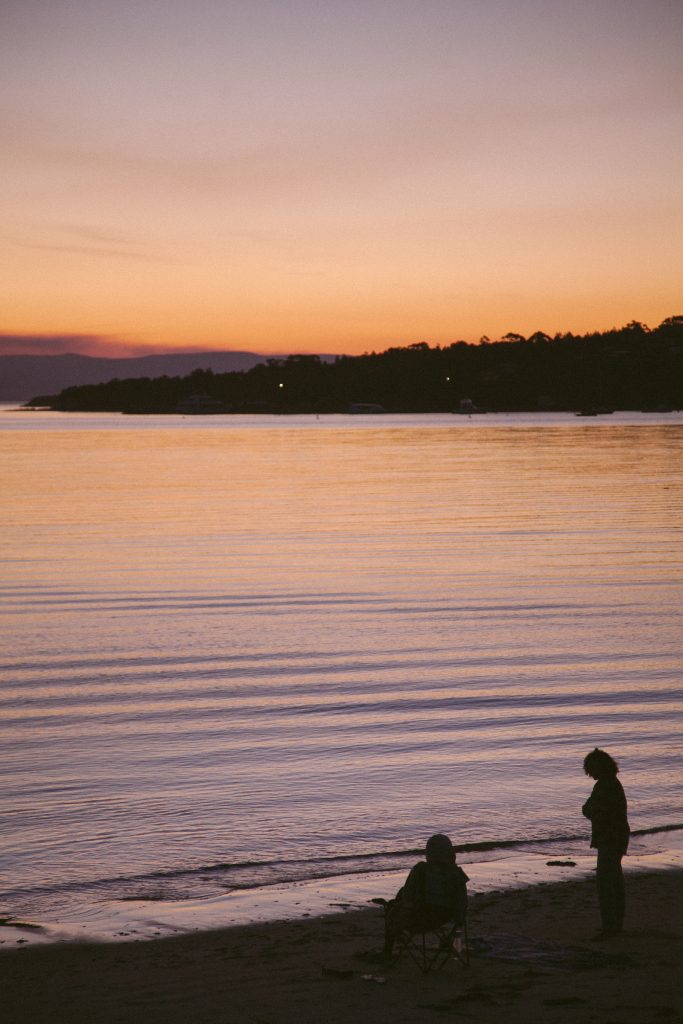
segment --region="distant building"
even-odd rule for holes
[[[351,403],[348,410],[352,414],[382,414],[386,412],[385,408],[381,404],[373,403]]]
[[[458,408],[454,411],[458,414],[465,415],[482,414],[486,411],[475,405],[473,401],[469,398],[464,398],[460,400]]]
[[[192,394],[181,399],[177,405],[176,412],[184,415],[201,415],[225,413],[229,411],[227,407],[219,400],[211,396],[204,394]]]

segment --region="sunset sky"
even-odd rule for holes
[[[136,350],[234,348],[265,352],[360,352],[420,341],[439,344],[518,332],[606,329],[636,318],[652,326],[682,310],[681,54],[683,5],[677,0],[187,0],[4,0],[0,6],[0,111],[3,147],[0,199],[0,334],[26,336],[13,350],[30,352],[32,336],[83,335],[70,349],[127,354]]]

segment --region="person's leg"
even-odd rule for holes
[[[598,849],[597,862],[597,884],[601,918],[602,932],[606,935],[615,934],[622,930],[624,907],[624,891],[623,874],[621,864],[621,855],[616,849],[609,847],[602,847]]]
[[[392,957],[394,944],[398,933],[401,927],[400,921],[401,917],[400,900],[398,898],[388,902],[385,908],[384,929],[385,929],[383,955],[388,958]]]
[[[616,865],[615,878],[615,924],[618,932],[622,932],[625,910],[625,889],[621,855]]]

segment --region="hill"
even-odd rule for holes
[[[246,371],[265,360],[266,356],[246,351],[209,351],[196,353],[177,353],[124,358],[93,357],[71,353],[55,355],[0,355],[0,402],[26,401],[38,393],[55,394],[68,387],[106,383],[114,379],[188,375],[195,369],[209,369],[215,373]]]

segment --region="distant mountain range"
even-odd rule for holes
[[[267,356],[245,351],[208,351],[205,352],[152,355],[128,358],[103,358],[70,353],[55,355],[0,355],[0,402],[22,402],[41,394],[55,394],[67,387],[103,383],[116,379],[169,376],[186,376],[196,369],[210,369],[215,373],[246,371],[267,360]]]

